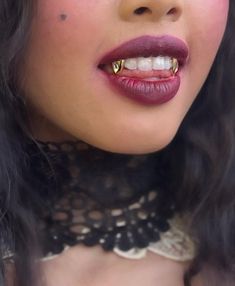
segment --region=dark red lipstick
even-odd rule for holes
[[[129,41],[114,49],[102,57],[99,61],[98,67],[100,68],[108,81],[109,86],[115,89],[120,94],[128,97],[142,104],[161,104],[170,100],[176,95],[179,89],[181,81],[181,71],[187,62],[189,55],[189,50],[185,42],[175,37],[165,35],[160,37],[144,36]],[[151,57],[159,57],[158,56],[176,58],[179,65],[179,69],[176,74],[166,76],[159,77],[159,71],[147,72],[140,72],[141,76],[136,76],[137,72],[133,72],[129,70],[125,70],[125,72],[119,74],[115,74],[107,71],[104,67],[112,65],[112,63],[121,60],[130,59],[142,57],[146,58]],[[158,78],[153,78],[156,73]],[[153,76],[149,76],[150,72]]]

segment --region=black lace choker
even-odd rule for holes
[[[143,155],[137,155],[119,154],[101,150],[82,141],[57,143],[37,141],[42,153],[36,148],[32,148],[31,155],[33,172],[38,181],[34,183],[41,187],[41,192],[48,193],[51,200],[46,200],[45,210],[39,219],[39,225],[42,236],[43,254],[45,258],[60,253],[68,246],[73,246],[79,243],[89,246],[101,245],[105,251],[113,251],[126,252],[136,249],[143,249],[160,240],[161,234],[169,231],[170,226],[168,221],[173,217],[175,210],[173,195],[168,191],[166,182],[164,178],[164,164],[157,152]]]

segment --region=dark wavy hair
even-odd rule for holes
[[[198,241],[196,258],[186,273],[184,279],[185,285],[190,285],[193,276],[200,272],[204,280],[205,285],[233,285],[235,280],[235,153],[235,76],[234,72],[235,58],[235,1],[231,0],[227,26],[223,40],[209,75],[193,105],[190,109],[173,141],[161,152],[169,164],[168,180],[172,189],[176,193],[179,210],[184,213],[189,212],[192,217],[191,227],[192,233]],[[10,272],[9,263],[2,258],[7,249],[13,249],[15,254],[13,258],[14,264],[14,285],[25,286],[39,285],[39,271],[35,263],[35,259],[40,252],[35,221],[35,208],[40,200],[37,190],[32,187],[25,178],[24,173],[30,173],[26,141],[31,137],[23,99],[17,86],[19,76],[18,72],[30,34],[30,29],[34,7],[31,0],[0,0],[0,7],[0,153],[0,281],[0,285],[7,285],[6,278]]]

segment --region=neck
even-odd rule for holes
[[[164,188],[163,170],[158,153],[153,153],[145,155],[131,155],[114,153],[101,150],[79,140],[75,142],[51,143],[37,142],[47,159],[47,168],[39,162],[34,162],[33,167],[41,166],[39,172],[43,173],[47,183],[48,193],[53,192],[54,199],[48,207],[43,217],[44,223],[43,227],[45,246],[45,254],[53,247],[57,248],[53,252],[61,251],[61,245],[54,242],[60,240],[65,244],[73,245],[81,241],[89,246],[99,244],[106,250],[110,250],[116,247],[122,251],[127,251],[133,247],[146,248],[150,241],[160,240],[160,232],[165,232],[170,228],[166,220],[172,217],[174,213],[173,197]],[[40,155],[37,160],[41,161]]]

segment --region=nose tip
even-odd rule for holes
[[[182,0],[121,0],[120,4],[119,11],[120,16],[123,20],[131,22],[142,21],[156,21],[164,18],[170,21],[177,21],[180,16],[182,12]]]

